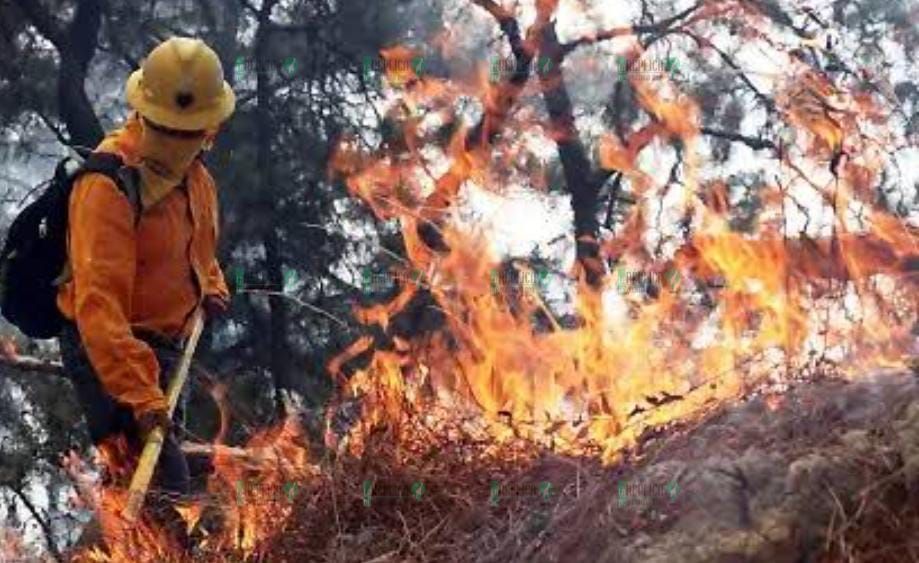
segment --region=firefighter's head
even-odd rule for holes
[[[143,132],[140,145],[140,154],[145,168],[166,182],[180,181],[185,172],[200,151],[211,143],[220,125],[234,112],[235,96],[229,84],[225,81],[222,67],[217,54],[200,39],[174,37],[163,42],[152,50],[139,69],[129,77],[126,87],[127,101],[141,117]]]

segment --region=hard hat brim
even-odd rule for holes
[[[230,85],[224,80],[223,85],[223,93],[217,102],[209,107],[193,112],[184,112],[174,111],[151,103],[144,94],[141,84],[143,71],[139,69],[131,74],[126,85],[126,97],[129,105],[143,116],[159,124],[173,129],[195,131],[215,128],[225,121],[235,110],[235,95]]]

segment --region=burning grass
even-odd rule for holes
[[[428,443],[427,451],[419,456],[397,451],[385,436],[375,436],[372,448],[360,459],[342,457],[331,465],[323,487],[294,515],[298,528],[272,545],[269,550],[297,553],[311,560],[361,561],[408,560],[418,561],[453,560],[469,549],[470,544],[498,543],[507,532],[534,520],[533,514],[547,513],[557,508],[558,494],[546,501],[537,494],[538,486],[532,477],[521,479],[520,473],[533,463],[535,450],[526,442],[508,446],[504,456],[484,453],[493,446],[448,440]],[[492,482],[499,482],[501,492],[496,496],[492,494]],[[533,491],[530,496],[508,493],[527,489]],[[367,482],[372,481],[372,490],[368,495]],[[416,483],[424,483],[424,491],[417,487]]]
[[[919,423],[919,385],[914,377],[898,373],[850,383],[824,370],[821,382],[800,382],[777,394],[766,384],[751,391],[745,400],[714,408],[702,418],[643,433],[615,466],[603,466],[596,456],[567,456],[518,436],[496,444],[474,420],[434,418],[409,414],[403,427],[376,425],[359,458],[349,453],[346,443],[315,453],[311,474],[296,476],[263,451],[272,447],[269,439],[246,451],[259,462],[249,466],[242,502],[232,482],[223,482],[195,522],[197,539],[193,554],[133,552],[133,561],[509,561],[542,560],[593,561],[603,557],[626,561],[672,561],[709,561],[729,556],[766,561],[797,561],[803,553],[821,554],[820,561],[915,561],[918,519],[915,508]],[[666,495],[642,494],[671,483]],[[102,556],[99,549],[94,560],[127,560]],[[297,482],[294,496],[284,484]],[[119,553],[132,553],[126,541]]]
[[[574,462],[566,459],[553,470],[534,470],[546,454],[528,440],[510,439],[498,447],[483,435],[473,436],[461,424],[443,423],[435,430],[417,422],[415,435],[407,436],[403,428],[399,437],[377,426],[361,458],[327,449],[308,473],[292,472],[277,462],[279,458],[256,453],[260,446],[247,447],[248,458],[262,460],[247,467],[237,459],[232,474],[219,468],[211,480],[207,498],[198,498],[186,515],[195,543],[192,553],[183,554],[162,537],[161,530],[149,522],[135,530],[107,528],[107,542],[76,556],[75,561],[108,561],[269,560],[273,561],[452,560],[475,544],[484,552],[510,535],[541,527],[576,490],[577,472],[600,466],[594,461]],[[103,505],[102,513],[117,519],[117,506]],[[552,482],[552,490],[539,489],[542,482]],[[289,454],[294,446],[288,443],[284,448]]]

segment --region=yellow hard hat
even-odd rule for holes
[[[233,113],[235,106],[235,96],[230,86],[224,79],[222,66],[216,53],[201,40],[183,37],[173,37],[156,46],[144,61],[141,68],[131,74],[126,85],[126,95],[128,103],[143,116],[159,125],[174,129],[192,131],[216,128]]]

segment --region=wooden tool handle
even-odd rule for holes
[[[126,506],[122,513],[123,518],[129,523],[134,523],[139,515],[157,463],[165,438],[165,431],[160,427],[156,427],[149,434],[130,484]],[[187,341],[181,357],[173,372],[167,391],[168,414],[171,418],[186,380],[194,353],[204,325],[204,316],[200,308],[195,314],[191,333]]]

